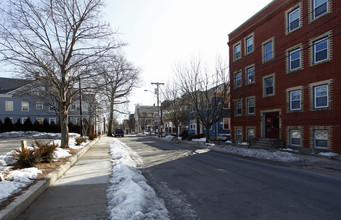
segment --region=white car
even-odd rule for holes
[[[220,140],[225,141],[230,140],[230,131],[229,131],[225,133],[222,133],[218,134],[217,140]]]

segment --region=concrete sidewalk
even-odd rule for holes
[[[83,219],[107,219],[106,208],[106,191],[110,173],[109,144],[113,138],[105,137],[103,136],[91,149],[82,156],[79,160],[63,177],[58,180],[51,186],[35,201],[31,205],[28,209],[20,215],[17,219],[25,219],[29,220],[44,219]]]

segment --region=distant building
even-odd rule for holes
[[[275,0],[229,34],[229,48],[232,112],[232,140],[237,141],[248,141],[252,139],[278,140],[279,146],[283,145],[295,148],[309,148],[313,150],[329,150],[341,152],[341,53],[339,53],[341,46],[341,0],[313,0],[291,1]]]
[[[156,132],[157,126],[158,125],[157,120],[158,110],[157,106],[150,106],[136,105],[135,107],[135,111],[134,115],[135,119],[135,132],[137,133],[152,132]]]

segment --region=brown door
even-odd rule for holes
[[[265,120],[265,138],[271,138],[278,139],[279,137],[279,113],[277,112],[274,112],[270,113],[266,113],[264,114]]]

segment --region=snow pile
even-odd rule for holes
[[[332,157],[336,157],[341,156],[339,154],[331,152],[321,152],[317,154],[321,156]]]
[[[201,147],[220,152],[228,153],[241,156],[254,158],[267,160],[283,162],[294,162],[299,161],[302,159],[298,157],[297,157],[292,154],[287,152],[275,151],[270,151],[262,149],[251,149],[238,147],[228,146],[219,146],[212,144],[204,145],[206,144],[200,144],[199,146]]]
[[[141,167],[143,164],[139,156],[129,147],[118,140],[114,139],[110,146],[111,163],[113,168],[110,180],[110,185],[107,191],[108,206],[107,209],[111,220],[132,219],[136,220],[143,219],[169,219],[167,209],[166,209],[163,201],[157,197],[154,191],[146,182],[146,180],[137,167]]]
[[[53,153],[53,158],[58,159],[67,157],[72,156],[69,152],[69,150],[61,149],[63,148],[58,147]]]
[[[18,192],[19,191],[23,188],[32,183],[39,173],[43,173],[41,171],[36,168],[27,168],[25,169],[10,171],[8,175],[7,176],[7,180],[0,181],[0,202],[4,201],[5,199],[14,193]]]
[[[201,138],[199,139],[192,139],[192,142],[206,142],[206,138]]]

